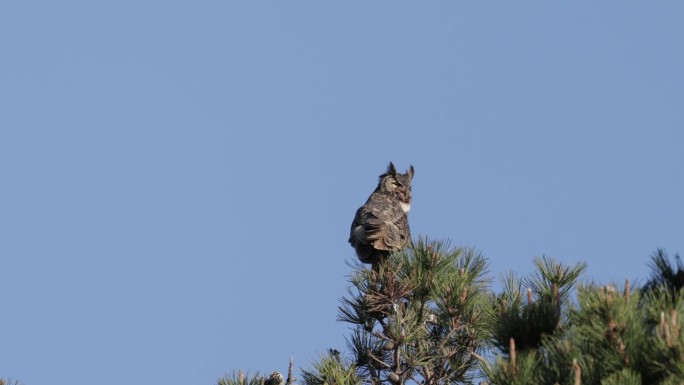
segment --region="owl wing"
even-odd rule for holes
[[[405,246],[410,238],[407,218],[399,203],[390,197],[374,194],[369,199],[365,205],[358,209],[352,225],[349,242],[354,245],[358,242],[365,244],[372,245],[374,249],[390,251],[398,250]]]

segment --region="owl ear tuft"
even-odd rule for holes
[[[407,174],[409,178],[409,179],[413,179],[412,178],[414,174],[414,167],[411,165],[409,169]]]
[[[390,162],[387,170],[387,174],[394,175],[398,174],[397,173],[395,166],[392,162]]]

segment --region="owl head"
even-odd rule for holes
[[[412,165],[406,173],[402,174],[397,173],[396,168],[392,162],[390,162],[386,172],[379,177],[379,183],[376,192],[378,192],[396,197],[401,203],[404,211],[408,212],[410,208],[411,198],[411,181],[414,174],[414,169]]]

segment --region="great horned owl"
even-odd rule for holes
[[[394,251],[399,250],[408,245],[411,239],[407,215],[410,208],[411,198],[411,182],[415,171],[412,165],[405,174],[398,174],[394,165],[391,161],[386,172],[380,176],[378,186],[368,199],[365,204],[358,209],[351,226],[349,242],[355,249],[360,262],[375,264]]]

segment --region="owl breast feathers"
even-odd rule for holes
[[[378,186],[368,199],[365,204],[358,209],[351,226],[349,242],[356,251],[358,257],[361,262],[375,264],[394,251],[402,249],[411,242],[411,238],[407,215],[411,205],[411,182],[414,172],[413,166],[404,174],[398,174],[394,165],[390,163],[386,172],[380,176]]]

